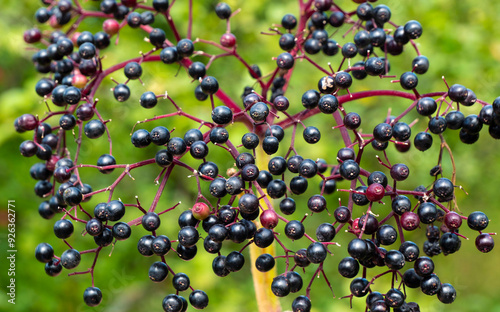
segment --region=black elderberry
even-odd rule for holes
[[[345,58],[353,58],[357,55],[358,51],[358,50],[357,46],[354,43],[348,42],[343,45],[341,50],[342,54]]]
[[[327,254],[327,251],[325,246],[319,242],[314,242],[316,243],[312,243],[308,246],[306,254],[309,261],[316,264],[323,262],[326,258]]]
[[[285,276],[281,275],[275,277],[272,282],[271,285],[271,289],[274,295],[278,297],[283,297],[287,296],[290,292],[290,286]]]
[[[422,292],[427,295],[436,295],[441,287],[441,283],[437,275],[433,274],[428,275],[430,276],[426,276],[422,278],[420,285]]]
[[[369,285],[369,281],[365,278],[358,277],[358,278],[353,279],[350,284],[350,290],[353,295],[357,297],[363,297],[368,294],[369,290],[370,290]]]
[[[430,148],[432,145],[433,140],[431,135],[429,133],[425,132],[419,132],[414,138],[414,144],[417,149],[421,151],[424,151]]]
[[[286,14],[282,19],[281,24],[285,29],[292,29],[296,27],[297,23],[297,19],[294,15],[290,14]]]
[[[319,105],[318,104],[320,99],[320,95],[318,91],[314,90],[307,90],[302,96],[302,104],[305,108],[310,109],[312,109]],[[333,83],[333,78],[332,80],[332,85]]]
[[[422,34],[423,30],[421,25],[418,21],[412,20],[411,20],[404,25],[404,34],[410,39],[415,39],[419,38]]]
[[[85,289],[83,296],[84,301],[88,306],[92,307],[97,306],[101,303],[102,299],[102,293],[100,289],[96,287],[89,287]]]
[[[124,84],[119,84],[113,88],[113,94],[116,100],[120,102],[123,102],[127,100],[130,96],[130,90],[128,86]]]
[[[67,269],[71,269],[76,268],[79,264],[81,259],[81,255],[80,254],[77,250],[73,249],[69,249],[69,250],[64,251],[62,255],[60,260],[63,267]]]
[[[280,69],[284,69],[286,70],[291,69],[294,65],[294,58],[291,54],[287,52],[283,52],[278,56],[276,61],[277,65]]]

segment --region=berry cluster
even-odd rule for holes
[[[300,273],[313,265],[314,276],[322,276],[331,289],[329,278],[324,270],[328,254],[341,245],[334,241],[343,231],[349,240],[346,256],[339,262],[338,271],[343,278],[351,279],[350,294],[345,298],[366,297],[366,311],[419,311],[418,304],[407,299],[405,288],[420,288],[425,295],[436,295],[444,303],[452,303],[457,295],[451,283],[442,283],[436,273],[433,256],[458,251],[465,236],[459,231],[465,219],[469,229],[476,232],[476,249],[488,253],[494,246],[493,233],[484,232],[489,222],[485,212],[459,213],[455,197],[456,170],[451,149],[443,134],[458,130],[463,144],[476,143],[484,126],[494,139],[500,139],[500,97],[489,104],[476,98],[475,92],[459,84],[447,85],[445,91],[420,94],[416,89],[431,62],[420,53],[415,42],[424,32],[420,23],[414,20],[398,25],[393,20],[389,6],[354,0],[360,4],[351,12],[344,10],[336,0],[299,1],[300,16],[286,14],[278,25],[264,34],[276,37],[275,69],[263,75],[258,65],[249,65],[238,52],[237,37],[230,31],[230,23],[239,11],[234,11],[225,2],[216,5],[215,14],[228,25],[219,42],[194,38],[191,33],[193,4],[189,1],[189,27],[185,35],[178,29],[168,0],[152,0],[152,7],[134,0],[101,0],[98,11],[83,7],[79,0],[42,0],[45,6],[37,10],[35,20],[51,31],[43,32],[38,27],[25,31],[24,40],[36,49],[32,60],[37,71],[46,75],[36,85],[35,91],[46,103],[48,112],[43,117],[24,113],[13,124],[18,132],[33,131],[33,138],[20,143],[20,151],[25,158],[35,156],[41,160],[29,169],[36,182],[34,193],[45,200],[37,208],[42,219],[56,218],[54,235],[66,243],[68,249],[57,254],[48,242],[37,245],[35,256],[44,264],[47,275],[56,276],[63,271],[78,268],[82,257],[95,256],[90,270],[70,272],[68,275],[90,274],[92,285],[85,290],[82,298],[89,307],[99,305],[104,294],[94,285],[94,268],[101,251],[112,244],[119,251],[119,241],[129,239],[134,230],[144,234],[137,242],[137,249],[142,256],[155,258],[149,269],[149,277],[154,282],[163,282],[171,272],[173,289],[161,302],[165,312],[186,311],[189,306],[203,310],[209,304],[208,294],[193,287],[187,273],[177,272],[169,265],[169,258],[175,255],[187,261],[194,259],[201,244],[206,253],[214,254],[212,269],[221,278],[242,269],[252,248],[258,254],[251,262],[255,274],[273,274],[269,288],[277,298],[304,290],[304,283]],[[177,66],[186,71],[195,87],[193,100],[211,108],[211,117],[188,111],[175,101],[175,92],[157,94],[149,90],[140,95],[140,106],[153,110],[163,100],[175,111],[153,116],[132,126],[131,146],[152,151],[147,159],[130,164],[123,156],[113,154],[109,116],[102,116],[99,109],[106,104],[97,100],[102,81],[121,70],[127,81],[117,82],[112,91],[117,103],[130,100],[134,79],[142,82],[143,63],[156,61],[160,66]],[[391,144],[401,153],[427,151],[435,140],[439,140],[440,153],[437,166],[431,168],[429,181],[410,190],[399,186],[409,177],[410,167],[404,163],[391,163],[385,151]],[[155,167],[159,187],[149,209],[136,202],[123,202],[113,194],[130,172],[143,167]],[[152,48],[138,57],[105,68],[102,61],[114,38],[126,27],[146,35]],[[209,67],[220,58],[236,58],[254,80],[254,85],[244,89],[241,101],[232,99]],[[385,96],[407,99],[410,103],[397,116],[389,114],[366,134],[360,129],[370,118],[354,112],[356,99]],[[180,202],[164,210],[157,204],[167,185],[177,183],[172,177],[174,171],[188,172],[196,180],[197,195],[185,210]],[[303,90],[301,99],[286,97],[295,67],[309,66],[312,73],[320,74],[316,89]],[[96,157],[91,165],[80,160],[80,150],[89,140],[109,139],[109,153]],[[343,148],[329,150],[330,159],[316,159],[301,156],[309,153],[301,147],[324,143],[328,148],[333,135],[341,136]],[[418,54],[403,74],[390,76],[390,59],[408,50]],[[291,303],[293,312],[310,312],[314,277],[308,283],[303,294]],[[85,183],[85,175],[120,173],[111,185],[97,187]],[[83,240],[92,237],[97,247],[79,252],[68,240],[75,232],[83,231]],[[386,79],[388,89],[355,91],[364,79]],[[427,129],[412,135],[418,122],[403,122],[410,112],[415,111],[426,119]],[[422,246],[405,239],[405,233],[424,228],[427,240]],[[103,19],[102,31],[95,33],[83,30],[81,25],[85,19]],[[392,275],[391,289],[372,290],[374,281],[386,275]],[[442,160],[447,151],[453,165],[451,177],[445,177]],[[177,218],[179,227],[176,232],[161,226],[163,218]],[[327,196],[337,191],[348,195],[346,203],[339,200],[338,205]],[[384,154],[375,161],[362,157],[367,148]],[[174,132],[176,122],[197,125],[184,133]],[[312,122],[310,116],[324,115],[328,130]],[[337,32],[348,26],[346,36],[353,39],[340,45]],[[460,106],[478,106],[478,113],[465,116]],[[325,67],[313,55],[320,53],[332,59]],[[156,19],[166,20],[169,30],[153,27]],[[369,268],[382,267],[386,271],[369,278]],[[246,128],[242,136],[230,136],[239,125]],[[210,150],[221,149],[225,159],[211,156]],[[291,248],[293,240],[306,242],[305,248]],[[305,197],[307,209],[297,205],[295,199]],[[137,218],[126,218],[132,209],[142,214]],[[284,271],[276,273],[277,262],[284,261]],[[311,218],[324,222],[310,229]],[[164,124],[156,127],[147,127],[151,122],[162,121]],[[105,200],[93,202],[99,195],[110,194]],[[314,193],[308,184],[320,184]],[[378,209],[384,203],[393,209]],[[277,244],[279,252],[268,248]],[[189,291],[188,300],[180,293]]]

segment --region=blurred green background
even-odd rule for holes
[[[24,113],[46,114],[46,106],[34,91],[35,84],[42,76],[33,69],[30,59],[34,50],[22,41],[23,31],[36,25],[33,15],[42,2],[21,0],[3,3],[0,24],[3,34],[0,38],[0,158],[1,222],[0,311],[160,311],[162,297],[173,292],[171,277],[157,285],[148,279],[149,265],[158,259],[141,257],[136,250],[136,241],[147,232],[141,227],[135,227],[131,238],[101,251],[96,268],[95,283],[103,292],[103,302],[99,307],[89,308],[83,303],[82,293],[91,283],[89,275],[66,277],[67,270],[54,279],[46,275],[42,264],[34,259],[34,250],[39,242],[49,242],[59,256],[67,247],[51,233],[54,220],[41,219],[36,209],[41,201],[33,192],[35,182],[29,175],[29,168],[38,160],[22,158],[17,147],[32,134],[17,134],[12,127],[14,119]],[[389,0],[376,3],[388,4],[392,11],[392,21],[400,25],[414,18],[423,24],[424,34],[417,41],[420,51],[430,59],[429,72],[420,78],[418,89],[420,93],[446,90],[441,75],[451,84],[460,83],[475,91],[479,99],[490,102],[499,95],[500,67],[500,29],[498,25],[500,1],[459,1],[435,0],[405,1]],[[113,134],[113,152],[119,163],[131,163],[153,157],[157,149],[152,146],[140,150],[132,147],[129,134],[136,121],[173,111],[169,103],[162,101],[153,110],[144,110],[137,102],[144,91],[167,92],[185,111],[209,119],[210,107],[209,101],[200,103],[192,97],[195,86],[185,71],[174,65],[143,64],[145,86],[136,81],[129,82],[133,96],[125,103],[117,103],[109,90],[114,84],[106,78],[98,93],[100,111],[104,118],[113,120],[108,126]],[[462,248],[457,254],[435,257],[436,271],[442,282],[452,282],[458,294],[455,304],[447,306],[415,289],[407,289],[408,301],[418,301],[422,311],[500,311],[497,297],[500,287],[499,248],[485,255],[474,248],[475,233],[464,227],[461,233],[471,239],[462,241]],[[498,186],[500,182],[499,142],[492,139],[484,128],[479,141],[470,147],[460,143],[456,132],[448,131],[445,136],[453,150],[457,164],[457,183],[465,188],[470,195],[457,191],[460,210],[466,215],[475,210],[485,211],[492,221],[487,231],[498,232],[500,215]],[[258,64],[264,74],[276,67],[272,57],[279,55],[278,36],[260,35],[287,13],[299,14],[295,1],[253,1],[227,0],[233,9],[241,8],[242,12],[233,18],[231,29],[238,39],[239,52],[251,64]],[[207,311],[256,311],[248,251],[245,251],[246,263],[243,269],[224,278],[215,277],[210,266],[214,256],[205,252],[200,240],[196,259],[188,262],[180,260],[171,252],[166,261],[175,271],[189,273],[193,287],[205,290],[211,299]],[[315,279],[312,290],[313,311],[349,310],[349,301],[337,299],[348,294],[349,281],[337,275],[337,263],[347,255],[345,248],[351,236],[340,233],[336,239],[343,247],[330,247],[334,254],[325,261],[325,270],[331,281],[336,298],[332,296],[323,279]],[[411,190],[419,184],[428,185],[433,182],[427,171],[437,163],[438,147],[436,141],[431,150],[422,153],[414,149],[404,154],[397,153],[392,146],[387,150],[391,163],[403,162],[409,165],[412,176],[400,186]],[[160,171],[154,165],[132,171],[135,181],[126,177],[113,196],[131,204],[136,194],[144,207],[149,207],[157,189],[153,181]],[[220,86],[238,102],[244,86],[254,84],[244,67],[233,59],[215,60],[208,72],[219,80]],[[387,115],[390,107],[393,114],[399,114],[409,105],[408,101],[391,98],[375,98],[349,103],[345,108],[362,114],[365,133]],[[341,144],[338,131],[331,131],[332,119],[317,115],[304,123],[324,128],[322,142],[312,147],[305,146],[299,136],[297,147],[305,158],[323,158],[332,163]],[[187,171],[176,170],[160,200],[159,208],[165,209],[182,200],[177,211],[189,209],[196,199],[196,184]],[[16,201],[16,306],[7,303],[6,218],[5,211],[8,199]],[[139,51],[149,51],[150,45],[143,40],[144,32],[127,28],[120,32],[120,43],[104,50],[104,67],[139,55]],[[218,42],[226,26],[212,11],[217,1],[195,1],[193,36]],[[292,104],[291,113],[300,111],[300,94],[309,89],[315,89],[321,73],[305,62],[299,62],[287,94]],[[85,137],[80,162],[94,164],[98,156],[108,150],[107,140],[103,137],[91,142]],[[81,178],[96,190],[111,184],[120,172],[102,176],[92,169],[80,169]],[[150,130],[159,124],[175,129],[174,136],[182,136],[185,131],[197,125],[185,119],[173,118],[138,126]],[[388,79],[369,77],[362,81],[354,81],[351,92],[373,88],[398,89],[399,84],[390,84]],[[410,70],[415,52],[407,48],[403,55],[390,58],[392,75]],[[187,32],[187,1],[177,0],[171,12],[182,36]],[[177,233],[177,212],[163,216],[160,231],[175,240]],[[68,241],[81,251],[95,245],[88,236],[80,237],[84,227],[77,223],[75,233]],[[233,165],[224,152],[210,145],[208,160],[217,161],[222,173]],[[375,160],[376,153],[369,148],[361,164],[370,170],[384,170]],[[312,235],[316,224],[333,220],[331,216],[320,214],[306,220],[307,229]],[[336,68],[341,60],[340,55],[330,58],[316,54],[313,59],[326,68],[328,61]],[[95,33],[101,29],[102,19],[88,19],[81,26]],[[335,209],[339,197],[346,203],[346,193],[336,193],[327,197],[331,212]],[[234,124],[230,128],[231,139],[237,144],[245,129]],[[408,234],[407,239],[423,244],[425,237],[423,228]],[[384,292],[391,286],[387,276],[376,281],[373,289]],[[95,204],[107,200],[107,193],[93,198],[85,207],[91,212]],[[344,40],[345,26],[332,36],[341,44],[353,38],[349,35]],[[306,211],[303,200],[297,199],[299,209],[290,218],[300,219]],[[290,249],[307,247],[306,240],[292,242],[283,238]],[[83,255],[79,270],[84,270],[92,264],[93,256]],[[316,193],[319,180],[312,179],[305,198]],[[353,300],[353,311],[364,311],[364,298]],[[242,247],[226,242],[221,253],[226,254]],[[390,207],[375,204],[373,211],[384,216]],[[284,311],[289,310],[294,294],[281,300]],[[315,270],[311,265],[302,276],[306,285]],[[444,173],[448,177],[452,174],[449,158],[445,156]],[[168,30],[167,24],[158,17],[154,26]],[[413,112],[402,120],[409,123],[420,116]],[[196,50],[217,51],[206,45],[197,43]],[[129,209],[125,218],[129,220],[141,214]],[[111,76],[122,83],[126,79],[120,71]],[[413,128],[421,132],[426,126],[423,120]],[[468,113],[478,113],[478,105],[463,110]],[[344,0],[346,9],[353,10],[357,6]],[[370,278],[381,271],[375,268],[367,273]],[[185,160],[196,169],[200,161]],[[96,8],[99,2],[90,1],[85,6]],[[278,261],[279,272],[284,271],[284,261]],[[73,154],[75,145],[70,139],[69,149]],[[338,183],[338,188],[348,188],[348,183]],[[194,60],[207,61],[206,57],[194,56]],[[287,129],[285,143],[289,141],[291,132]],[[355,210],[359,217],[365,208]],[[204,195],[208,184],[202,183]],[[167,30],[168,39],[174,38]],[[298,294],[305,294],[305,287]]]

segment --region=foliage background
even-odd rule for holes
[[[136,250],[137,239],[146,233],[141,227],[134,228],[133,238],[115,245],[111,258],[109,246],[102,252],[96,268],[96,284],[104,293],[103,304],[96,308],[85,307],[82,298],[83,290],[91,284],[88,275],[67,277],[64,273],[55,278],[48,277],[34,257],[34,248],[42,241],[53,245],[58,255],[66,248],[52,234],[53,220],[41,219],[36,210],[41,201],[33,193],[34,182],[27,172],[36,159],[24,159],[18,155],[18,145],[30,136],[13,132],[13,122],[16,117],[27,112],[44,115],[46,107],[34,91],[35,84],[42,76],[33,70],[30,59],[32,52],[22,40],[22,32],[36,24],[33,15],[41,1],[20,0],[3,3],[0,24],[3,34],[0,38],[0,175],[1,212],[0,311],[159,311],[162,298],[172,291],[169,278],[159,285],[148,281],[147,270],[154,259],[141,257]],[[445,75],[448,83],[461,83],[475,91],[479,98],[490,102],[498,95],[500,72],[500,32],[497,19],[500,12],[500,1],[459,1],[435,0],[405,1],[378,1],[390,6],[393,20],[400,25],[411,19],[418,19],[424,27],[424,35],[418,41],[420,50],[431,60],[430,71],[420,79],[419,92],[441,91],[445,88],[440,76]],[[127,103],[117,103],[107,91],[112,85],[108,78],[99,91],[104,118],[111,118],[110,130],[123,135],[113,137],[114,149],[120,163],[149,158],[155,153],[154,147],[141,150],[130,147],[129,134],[135,121],[169,111],[168,105],[159,106],[157,111],[146,111],[137,104],[143,91],[151,90],[159,93],[165,90],[186,110],[209,118],[210,109],[207,102],[201,104],[192,97],[193,86],[182,69],[176,78],[178,67],[161,64],[145,64],[143,77],[146,87],[134,81],[130,84],[133,94]],[[451,282],[459,294],[454,305],[443,305],[434,297],[425,296],[417,290],[407,289],[409,300],[419,301],[422,311],[500,311],[500,305],[496,299],[500,288],[499,249],[495,249],[489,254],[482,254],[474,248],[475,233],[464,228],[461,233],[469,237],[457,254],[436,257],[436,271],[442,282]],[[458,142],[458,134],[448,130],[445,136],[454,150],[458,169],[458,182],[470,193],[469,197],[457,191],[460,209],[466,214],[476,210],[484,210],[492,221],[487,231],[499,232],[498,186],[500,182],[499,142],[495,141],[483,130],[479,142],[470,147]],[[265,74],[275,66],[270,57],[279,55],[278,37],[259,35],[287,13],[298,14],[296,1],[253,1],[227,0],[233,9],[242,8],[242,12],[233,19],[232,30],[237,36],[241,54],[251,63],[257,63]],[[194,261],[184,262],[169,254],[167,260],[174,270],[188,273],[194,286],[208,292],[211,301],[207,311],[256,311],[248,260],[243,270],[222,279],[215,276],[211,269],[212,256],[205,252],[199,242],[199,253]],[[348,310],[349,301],[336,299],[348,294],[349,280],[340,278],[336,272],[337,262],[347,254],[344,247],[334,251],[335,256],[325,262],[336,296],[334,300],[322,278],[314,282],[312,295],[313,311]],[[16,201],[16,239],[17,243],[16,280],[16,306],[8,305],[5,291],[7,283],[6,238],[6,207],[8,199]],[[404,183],[408,188],[432,183],[427,171],[437,162],[437,143],[425,154],[414,150],[406,154],[389,153],[392,162],[406,162],[412,171],[411,180]],[[238,98],[244,86],[253,83],[246,70],[234,60],[218,60],[209,70],[232,97]],[[155,167],[133,172],[136,182],[126,179],[115,195],[129,202],[137,194],[146,207],[152,201],[156,188],[152,181],[158,172]],[[213,13],[214,1],[195,1],[195,23],[192,36],[217,41],[225,26]],[[120,33],[120,44],[105,50],[107,65],[138,56],[139,50],[147,51],[150,47],[143,41],[144,33],[127,29]],[[386,115],[389,107],[399,113],[410,103],[398,99],[378,98],[354,102],[355,110],[368,117],[363,125],[368,129]],[[174,178],[180,183],[170,183],[160,202],[166,208],[182,200],[182,210],[193,204],[195,183],[181,171]],[[302,92],[315,87],[321,73],[304,64],[298,67],[287,95],[298,106]],[[336,154],[338,138],[332,135],[330,144],[320,144],[304,152],[303,156],[330,159]],[[93,164],[98,156],[107,150],[105,138],[92,142],[85,142],[81,160]],[[391,59],[392,73],[397,75],[409,69],[414,52],[408,49],[404,55]],[[369,88],[398,88],[384,80],[373,78],[354,82],[353,91]],[[89,170],[82,173],[96,189],[109,184],[116,175],[102,176]],[[177,0],[172,14],[183,32],[186,28],[186,1]],[[77,249],[91,248],[93,241],[79,237],[80,225],[71,239]],[[162,227],[172,236],[176,236],[176,216],[162,219]],[[424,234],[423,229],[409,234],[407,239],[423,244]],[[371,152],[364,156],[364,165],[380,171]],[[176,119],[175,124],[179,136],[193,125]],[[92,32],[99,31],[102,20],[90,20],[84,23]],[[383,278],[375,283],[376,290],[388,289],[389,281]],[[338,64],[340,57],[329,59],[314,56],[317,62]],[[315,118],[308,123],[321,123],[326,130],[331,121],[324,118]],[[364,299],[355,299],[353,311],[363,311]],[[84,256],[79,268],[83,269],[91,265],[91,258]],[[245,131],[235,126],[230,132],[233,139]],[[345,193],[328,196],[329,203],[335,203],[339,196],[345,199]],[[293,296],[281,300],[284,309],[289,309]],[[346,247],[348,235],[338,235],[338,241]],[[108,198],[95,196],[89,207]],[[225,254],[237,247],[227,243],[224,248]],[[303,276],[305,282],[311,278],[312,267]],[[122,72],[112,76],[119,81],[125,80]],[[164,22],[157,20],[155,27],[168,28]],[[445,163],[445,174],[451,175],[450,163]],[[405,121],[410,122],[419,116],[414,112]],[[216,159],[222,154],[216,151],[208,158]],[[343,44],[340,31],[333,37]],[[85,5],[97,7],[99,2],[89,2]],[[342,0],[353,10],[356,5]],[[161,123],[144,126],[148,130]],[[376,207],[382,214],[387,207]],[[422,130],[426,127],[421,122],[417,128]],[[478,107],[473,107],[469,112],[478,112]],[[289,245],[294,248],[304,241]],[[207,46],[197,45],[197,50]]]

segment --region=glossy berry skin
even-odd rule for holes
[[[360,168],[357,162],[353,160],[345,160],[340,166],[339,170],[342,177],[347,180],[352,180],[356,179],[359,175],[360,171]]]
[[[449,98],[453,101],[457,102],[461,102],[465,100],[467,98],[468,92],[467,88],[465,86],[458,84],[454,84],[449,88],[448,93]]]
[[[409,175],[410,171],[407,165],[403,164],[394,164],[391,168],[390,173],[391,177],[396,181],[402,181],[406,180]]]
[[[315,176],[317,174],[317,170],[318,170],[316,162],[315,162],[311,159],[304,159],[300,164],[298,169],[298,173],[303,177],[307,178],[311,178]]]
[[[428,276],[434,272],[434,267],[435,269],[434,263],[431,258],[427,257],[423,256],[425,257],[419,257],[414,263],[414,269],[416,274],[422,277]]]
[[[87,222],[86,227],[85,227],[88,234],[92,236],[96,236],[101,234],[103,230],[103,225],[101,221],[95,218],[93,218]]]
[[[166,128],[162,126],[158,126],[158,127],[153,128],[146,138],[146,136],[145,132],[140,136],[144,139],[139,140],[143,143],[138,144],[141,146],[137,146],[133,141],[134,146],[138,147],[142,146],[143,147],[149,145],[148,141],[151,142],[156,145],[163,145],[167,143],[169,141],[170,137],[170,133],[167,128]],[[135,132],[134,133],[134,134],[138,132],[139,130]],[[147,130],[143,130],[146,131],[147,133]]]
[[[340,261],[338,267],[339,274],[346,278],[352,278],[356,276],[358,274],[360,266],[357,260],[351,257],[348,257],[344,258]]]
[[[381,245],[391,245],[397,240],[398,236],[396,229],[390,225],[386,224],[385,224],[381,226],[377,229],[376,236],[377,239]]]
[[[230,7],[227,3],[221,2],[216,5],[215,10],[216,15],[221,19],[227,19],[230,17],[231,13],[232,12]]]
[[[335,229],[332,224],[328,223],[322,223],[317,227],[316,232],[316,236],[319,242],[329,242],[333,240],[336,234]]]
[[[437,293],[438,300],[442,302],[442,303],[449,304],[454,302],[456,298],[456,291],[454,287],[451,284],[447,283],[443,283]]]
[[[307,297],[302,295],[298,297],[294,299],[294,300],[292,303],[292,311],[295,312],[310,312],[311,310],[312,305],[310,299]]]
[[[290,286],[285,276],[281,275],[275,277],[272,282],[271,285],[271,290],[275,296],[279,297],[283,297],[287,296],[290,292]]]
[[[207,307],[208,303],[208,297],[206,293],[202,290],[194,290],[189,296],[189,302],[193,308],[198,309],[203,309]]]
[[[386,142],[390,140],[393,134],[393,131],[392,126],[386,123],[381,123],[376,126],[373,131],[373,137],[379,142]]]
[[[270,182],[267,186],[267,192],[270,197],[274,199],[280,198],[284,196],[286,193],[286,186],[285,182],[279,179],[275,179]]]
[[[294,213],[296,208],[296,206],[295,201],[291,198],[289,197],[282,199],[279,205],[280,211],[285,215],[290,215]]]
[[[171,243],[168,237],[164,235],[161,235],[156,237],[151,240],[151,250],[154,254],[159,256],[163,256],[169,252],[171,247]],[[148,238],[148,243],[145,245],[149,245],[149,240]],[[150,238],[152,237],[147,237]]]
[[[420,283],[422,279],[422,277],[416,274],[414,269],[412,268],[409,269],[404,272],[403,277],[403,281],[406,286],[410,288],[416,288],[420,287]]]
[[[292,68],[294,65],[294,58],[291,54],[287,52],[283,52],[278,56],[276,61],[278,68],[287,70]]]
[[[209,95],[211,95],[217,92],[219,88],[219,86],[218,82],[215,77],[209,76],[205,76],[207,77],[204,77],[200,85],[203,92]]]
[[[408,124],[407,124],[403,122],[397,122],[397,123],[393,125],[393,137],[398,141],[402,142],[406,141],[410,138],[411,134],[411,129]]]
[[[80,254],[77,250],[73,249],[69,249],[69,250],[64,251],[62,255],[61,256],[61,263],[63,267],[67,269],[71,269],[75,268],[79,265],[81,258]]]
[[[400,78],[400,84],[403,89],[407,90],[411,90],[416,88],[418,84],[418,78],[415,73],[411,72],[406,72],[402,74]]]
[[[256,260],[255,265],[257,269],[261,272],[267,272],[274,268],[275,264],[275,260],[273,256],[269,254],[266,253],[259,256]]]
[[[231,109],[226,106],[216,106],[212,111],[212,120],[217,124],[221,125],[225,125],[231,122],[233,117],[233,113],[232,113]]]
[[[438,214],[435,204],[428,202],[424,202],[419,205],[417,212],[419,218],[421,222],[425,224],[429,224],[433,222],[437,219],[437,212]]]
[[[307,249],[307,259],[312,263],[313,263],[317,264],[322,262],[326,259],[327,253],[326,247],[322,244],[318,242],[316,242],[310,244]]]
[[[274,210],[267,209],[260,216],[260,221],[263,227],[268,229],[272,229],[276,227],[279,221],[278,216]]]
[[[461,216],[458,213],[451,211],[447,213],[446,213],[444,217],[444,223],[449,229],[454,230],[458,229],[461,225],[462,224],[462,220]]]
[[[419,38],[422,34],[423,30],[421,25],[418,21],[412,20],[411,20],[404,25],[404,34],[410,39],[415,39]]]
[[[459,237],[459,236],[454,233],[450,232],[446,232],[440,237],[439,241],[439,245],[444,255],[446,255],[454,253],[460,249],[461,245],[461,241]]]
[[[204,141],[196,141],[191,145],[190,150],[189,150],[192,157],[196,159],[203,159],[208,155],[209,149],[207,145]]]
[[[423,116],[429,116],[433,114],[437,109],[437,105],[436,101],[432,98],[428,97],[424,97],[420,99],[419,99],[416,106],[416,109],[419,114]]]
[[[399,250],[404,256],[406,262],[411,262],[415,261],[418,257],[420,253],[420,252],[419,248],[417,244],[411,241],[406,241],[400,245]]]
[[[253,164],[246,164],[242,169],[242,179],[245,181],[254,181],[258,179],[260,172],[257,166]]]
[[[303,132],[303,137],[306,142],[310,144],[314,144],[318,142],[321,138],[321,134],[318,128],[317,128],[313,126],[309,126],[305,128]]]
[[[386,255],[384,260],[386,265],[389,269],[395,270],[399,270],[403,268],[405,264],[405,258],[403,254],[398,250],[389,250]]]
[[[307,109],[312,109],[318,106],[318,104],[320,100],[320,94],[318,91],[314,90],[309,90],[305,92],[304,92],[302,96],[302,105]]]
[[[460,129],[465,119],[465,118],[464,114],[460,111],[450,111],[445,117],[446,122],[447,124],[447,128],[454,130]]]
[[[367,295],[369,291],[369,287],[367,288],[368,284],[369,286],[369,282],[368,280],[364,278],[359,277],[354,279],[353,279],[350,284],[350,290],[352,294],[356,297],[363,297]]]
[[[116,161],[114,157],[112,155],[106,154],[104,154],[100,156],[97,161],[97,166],[102,167],[116,165]],[[99,168],[99,171],[104,174],[108,174],[114,171],[114,168],[109,168],[103,169],[105,168]]]
[[[410,211],[412,207],[411,201],[404,195],[399,195],[393,198],[391,205],[392,209],[396,214],[401,215],[406,212]]]
[[[288,33],[281,35],[279,42],[280,48],[284,50],[285,51],[291,51],[295,46],[295,36],[289,33]]]
[[[137,244],[137,248],[139,252],[141,255],[149,257],[153,255],[152,244],[152,243],[155,238],[154,236],[150,235],[146,235],[142,237],[141,237],[138,242]]]
[[[478,250],[484,253],[487,253],[491,251],[494,247],[494,241],[491,235],[487,233],[483,233],[479,235],[478,235],[475,240],[475,245]]]
[[[438,198],[443,199],[449,199],[453,196],[454,192],[454,185],[449,179],[445,178],[441,178],[437,180],[436,180],[433,186],[433,192]]]
[[[172,281],[173,286],[176,290],[181,291],[187,290],[189,288],[190,284],[190,280],[188,276],[184,273],[176,273],[173,278]]]
[[[113,225],[112,230],[112,236],[118,240],[125,240],[129,238],[131,234],[131,230],[130,226],[126,223],[122,222],[118,222]]]
[[[327,95],[322,96],[319,101],[318,103],[318,107],[321,112],[325,114],[331,114],[333,113],[337,110],[338,106],[338,100],[336,96],[329,94],[325,94]]]
[[[437,294],[441,287],[441,283],[437,275],[433,274],[429,274],[431,275],[422,278],[420,286],[423,293],[427,295],[433,295]]]
[[[159,216],[154,212],[147,212],[142,218],[141,223],[145,230],[149,231],[153,231],[159,228],[161,222]]]
[[[307,203],[308,208],[314,213],[318,213],[324,211],[327,207],[327,203],[325,198],[321,195],[314,195],[310,197]]]
[[[104,125],[100,120],[96,119],[93,119],[89,121],[89,122],[85,124],[84,128],[84,132],[87,137],[91,139],[95,139],[100,137],[104,134],[105,130],[105,126]]]
[[[186,226],[179,230],[178,237],[179,244],[180,244],[185,247],[193,247],[197,242],[199,238],[199,234],[196,228],[192,226]]]
[[[163,262],[158,261],[151,264],[151,265],[149,269],[149,278],[154,282],[161,282],[166,278],[168,274],[168,270],[167,265]]]
[[[105,215],[107,220],[112,221],[118,221],[124,216],[125,212],[125,208],[124,204],[120,201],[116,200],[113,200],[106,204],[105,211]]]
[[[50,262],[45,263],[45,267],[44,267],[46,274],[53,277],[58,276],[61,272],[63,268],[61,264],[61,261],[54,258],[49,261]]]
[[[236,272],[242,269],[243,266],[245,262],[245,258],[244,257],[240,252],[236,251],[231,251],[226,258],[226,262],[225,267],[231,272]]]
[[[184,303],[180,297],[180,296],[174,294],[170,294],[163,298],[162,304],[163,310],[166,312],[179,312],[183,311],[184,305]]]
[[[301,290],[303,286],[303,282],[302,278],[299,273],[298,273],[294,271],[288,271],[288,272],[285,276],[288,282],[290,288],[290,292],[293,293],[295,293]]]
[[[467,225],[472,229],[477,231],[481,231],[485,229],[488,226],[489,220],[485,213],[480,211],[473,211],[467,218]]]
[[[361,259],[365,257],[367,255],[368,249],[367,243],[363,239],[355,238],[349,242],[347,250],[350,256],[355,259]]]
[[[132,144],[136,147],[140,148],[144,148],[148,146],[151,142],[151,139],[150,134],[147,130],[143,129],[139,129],[132,134],[131,139]]]
[[[299,221],[295,220],[292,220],[287,223],[285,227],[285,234],[289,239],[294,240],[295,240],[299,239],[303,237],[305,233],[305,228],[303,224]]]
[[[348,208],[344,206],[339,206],[334,212],[334,216],[336,221],[340,223],[344,223],[348,222],[351,218],[351,212]]]
[[[414,138],[414,144],[417,149],[421,151],[425,151],[429,149],[432,145],[433,141],[432,137],[429,133],[425,132],[419,132]]]
[[[55,236],[61,239],[65,239],[70,237],[73,233],[74,232],[74,228],[73,224],[70,220],[64,219],[56,221],[53,228]]]
[[[385,195],[385,191],[384,186],[378,183],[374,183],[370,185],[369,185],[365,193],[365,195],[368,200],[372,202],[376,202],[381,200]]]
[[[100,289],[96,287],[89,287],[85,289],[83,296],[84,301],[88,306],[92,307],[97,306],[101,303],[102,299],[102,293]]]
[[[52,247],[52,246],[47,243],[41,243],[36,247],[35,252],[35,256],[37,260],[43,263],[47,263],[51,261],[54,255],[54,251]]]

